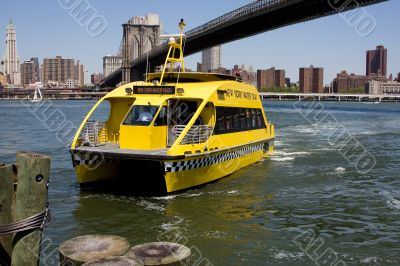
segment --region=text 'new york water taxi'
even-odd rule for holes
[[[112,179],[112,183],[122,183],[127,190],[143,193],[162,194],[177,191],[200,185],[226,176],[241,168],[259,161],[273,151],[274,126],[267,121],[257,89],[250,85],[242,83],[232,76],[209,73],[184,73],[183,44],[183,20],[180,24],[181,32],[178,43],[173,37],[169,39],[169,52],[161,73],[148,74],[145,81],[129,83],[117,88],[98,101],[85,118],[75,135],[70,150],[79,183],[85,185]],[[90,117],[103,102],[108,102],[110,109],[107,121],[95,121]],[[176,62],[180,64],[182,72],[167,72],[166,67],[172,70]]]

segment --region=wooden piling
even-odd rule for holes
[[[90,262],[83,264],[83,266],[111,266],[109,265],[118,266],[144,266],[144,264],[138,261],[130,259],[130,258],[122,256],[118,256],[120,257],[112,257],[98,260]]]
[[[7,225],[13,223],[13,214],[12,207],[14,195],[14,183],[12,179],[12,166],[8,165],[0,164],[0,225]],[[0,258],[2,252],[4,256],[8,257],[2,259],[9,261],[11,256],[12,246],[12,235],[0,236]]]
[[[130,249],[128,253],[125,254],[125,256],[130,258],[136,260],[142,261],[145,265],[163,265],[174,266],[187,265],[191,252],[189,248],[185,246],[176,243],[166,242],[154,242],[135,246]]]
[[[60,266],[74,266],[83,265],[84,263],[106,258],[116,256],[121,256],[125,254],[130,247],[130,243],[124,238],[118,236],[110,235],[87,235],[73,238],[62,243],[59,248],[60,258]]]
[[[18,171],[17,176],[18,184],[16,194],[16,198],[14,218],[14,222],[17,222],[43,212],[47,206],[48,184],[50,169],[50,158],[47,156],[26,152],[18,152],[16,162],[18,166]],[[36,229],[33,230],[16,233],[13,239],[12,262],[11,266],[17,266],[22,265],[27,266],[34,265],[38,265],[40,252],[41,230]]]

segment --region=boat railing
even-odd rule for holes
[[[96,121],[88,121],[83,128],[80,135],[81,145],[84,146],[98,147],[99,146],[105,145],[107,141],[107,137],[106,122]]]
[[[213,133],[213,127],[208,125],[195,125],[193,126],[192,126],[183,139],[180,144],[197,144],[206,142]],[[172,129],[172,133],[174,134],[174,138],[177,139],[184,130],[186,126],[187,125],[174,125]]]

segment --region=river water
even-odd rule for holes
[[[52,159],[49,199],[53,217],[51,224],[45,230],[41,265],[57,265],[57,248],[60,243],[75,236],[94,233],[119,235],[125,237],[134,244],[164,240],[173,240],[188,245],[203,264],[220,265],[335,265],[400,265],[400,105],[393,103],[328,103],[265,102],[265,109],[268,117],[276,126],[275,154],[270,158],[246,168],[216,182],[182,193],[156,198],[139,198],[80,191],[67,147],[68,141],[60,136],[60,127],[64,125],[78,125],[95,101],[54,101],[47,103],[49,109],[40,113],[18,101],[0,101],[0,162],[14,163],[16,152],[20,150],[34,151],[50,155]],[[349,143],[332,139],[340,135],[346,135]]]

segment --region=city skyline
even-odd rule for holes
[[[396,20],[396,11],[400,6],[400,2],[390,1],[381,4],[363,8],[365,12],[376,20],[377,27],[371,34],[365,37],[360,36],[342,15],[337,15],[291,26],[223,45],[223,67],[231,68],[234,64],[244,64],[259,69],[266,69],[274,66],[278,69],[286,69],[286,75],[294,81],[298,80],[298,69],[312,64],[324,67],[325,74],[324,84],[330,83],[337,74],[343,70],[350,73],[363,74],[365,70],[365,51],[372,49],[378,45],[384,45],[388,50],[388,74],[396,75],[400,70],[400,52],[398,48],[399,38],[389,30]],[[188,23],[188,30],[249,2],[247,1],[231,1],[225,4],[210,2],[184,4],[177,14],[178,18],[169,16],[171,7],[165,3],[153,0],[134,8],[127,8],[134,4],[124,0],[121,7],[108,5],[104,2],[89,2],[106,20],[108,25],[102,34],[97,37],[90,36],[86,30],[77,23],[67,10],[60,5],[63,1],[57,1],[34,4],[28,1],[24,1],[23,8],[11,1],[4,5],[7,16],[0,20],[0,28],[4,29],[11,17],[18,31],[18,52],[22,62],[32,57],[39,57],[41,61],[46,57],[54,57],[58,55],[69,58],[77,58],[86,64],[90,73],[101,72],[103,67],[102,59],[104,55],[117,53],[122,37],[122,29],[121,25],[133,16],[142,16],[150,12],[160,14],[164,32],[173,33],[177,31],[176,24],[180,17],[184,17]],[[201,62],[201,52],[193,56],[187,57],[187,66],[192,69],[196,69],[197,62]],[[27,13],[37,11],[40,15],[33,21],[27,19]],[[199,16],[202,10],[208,10],[203,16]],[[119,16],[111,15],[113,11],[118,11]],[[52,12],[43,13],[43,7]],[[49,20],[57,20],[57,23],[48,23]],[[1,51],[6,50],[2,41]],[[212,4],[213,8],[206,8]],[[3,31],[3,40],[5,36]]]

